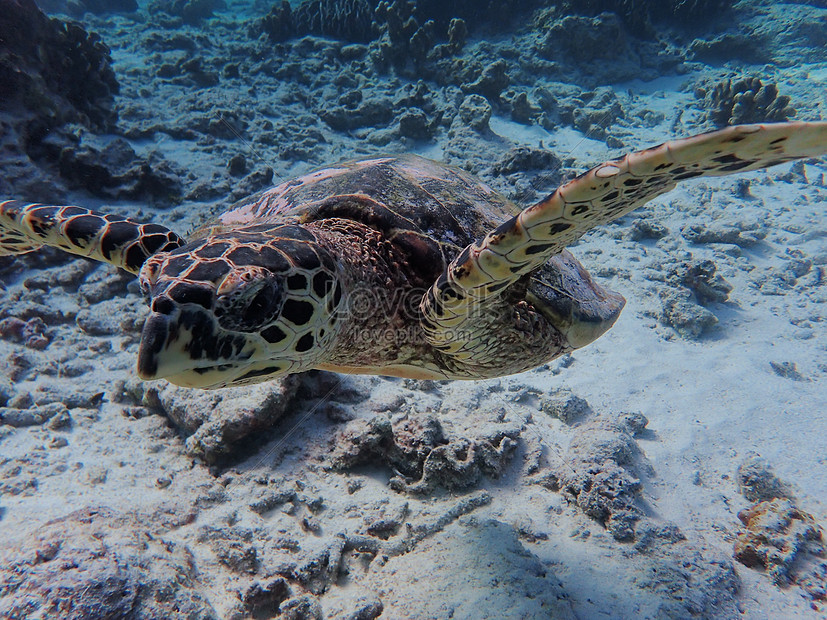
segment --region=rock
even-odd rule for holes
[[[805,579],[806,570],[812,562],[824,562],[825,552],[822,543],[823,531],[811,515],[801,510],[789,498],[778,498],[760,502],[738,513],[738,517],[745,527],[738,535],[734,547],[735,558],[747,567],[761,567],[765,569],[774,583],[779,586],[794,584]],[[822,573],[821,583],[822,593],[827,582]]]
[[[430,138],[433,133],[433,129],[429,122],[425,113],[421,109],[413,108],[405,111],[399,116],[399,133],[401,136],[417,140],[425,140]]]
[[[763,64],[772,61],[773,56],[769,51],[768,41],[762,34],[753,30],[749,32],[727,32],[708,39],[699,38],[694,40],[688,47],[695,60],[715,64],[739,60],[749,64]]]
[[[645,515],[638,505],[641,483],[635,472],[635,463],[640,455],[640,451],[632,435],[632,431],[623,418],[611,420],[598,418],[586,422],[578,427],[578,434],[573,438],[565,457],[565,464],[539,476],[535,481],[562,494],[567,500],[578,507],[588,516],[602,524],[615,539],[623,541],[635,540],[635,524]]]
[[[89,146],[67,147],[61,150],[58,161],[61,176],[69,182],[70,187],[82,188],[98,196],[114,199],[122,198],[152,200],[169,203],[179,199],[182,193],[181,178],[185,176],[182,171],[165,160],[156,152],[151,152],[148,158],[140,158],[123,138],[117,138],[109,143],[101,150]]]
[[[253,617],[274,617],[278,615],[280,605],[289,598],[289,587],[283,578],[278,577],[264,582],[256,581],[247,588],[241,596],[241,601],[246,612]]]
[[[722,223],[718,224],[712,223],[710,224],[693,224],[685,226],[681,231],[682,236],[691,243],[701,244],[716,243],[724,243],[733,244],[743,248],[753,247],[766,237],[766,232],[757,225],[738,226],[740,225]]]
[[[187,451],[192,455],[199,456],[210,463],[233,457],[237,450],[243,449],[244,441],[271,429],[286,412],[299,384],[299,375],[290,375],[282,378],[251,386],[227,388],[219,391],[196,391],[168,384],[130,383],[123,388],[136,404],[141,404],[166,415],[189,436],[186,442]]]
[[[693,292],[699,304],[704,305],[711,303],[722,303],[726,301],[733,287],[723,277],[716,273],[716,265],[710,260],[693,260],[679,265],[670,273],[678,284],[687,288]]]
[[[543,28],[544,36],[535,48],[541,57],[575,65],[586,65],[593,62],[610,60],[616,63],[618,59],[632,57],[629,40],[621,21],[615,13],[604,12],[592,17],[577,15],[567,15],[558,20],[553,20]]]
[[[7,617],[111,618],[120,617],[147,618],[184,618],[189,617],[218,618],[207,599],[209,585],[201,583],[193,556],[186,546],[162,539],[164,532],[187,523],[194,516],[179,509],[164,507],[155,515],[140,515],[136,513],[117,513],[107,508],[86,508],[49,522],[25,538],[21,544],[5,548],[0,566],[0,615]]]
[[[329,468],[340,471],[347,470],[363,464],[380,462],[401,474],[390,481],[391,488],[412,493],[428,492],[436,488],[466,489],[475,485],[483,475],[496,478],[510,459],[516,446],[517,429],[494,427],[482,437],[447,439],[436,416],[426,414],[418,414],[414,416],[403,416],[392,422],[387,416],[377,416],[369,421],[359,419],[348,423],[335,439],[329,459]]]
[[[233,156],[228,163],[227,166],[228,173],[232,176],[241,176],[245,174],[247,170],[247,164],[245,156],[239,153]]]
[[[519,146],[508,150],[492,168],[492,172],[497,175],[505,175],[535,170],[546,171],[551,173],[558,172],[563,163],[551,150],[526,146]]]
[[[718,323],[717,317],[709,310],[691,301],[689,291],[664,290],[660,294],[662,305],[661,323],[672,328],[681,336],[690,339],[699,339]]]
[[[162,12],[168,15],[180,18],[183,23],[193,25],[198,24],[204,20],[212,17],[214,12],[226,8],[225,0],[154,0],[149,3],[148,10],[150,14],[156,14]]]
[[[769,363],[774,373],[781,377],[793,380],[794,381],[809,381],[798,369],[796,363],[787,361],[781,362],[770,361]]]
[[[767,462],[757,455],[752,455],[739,465],[736,475],[736,482],[740,493],[750,502],[758,502],[767,501],[778,498],[791,498],[786,486],[776,476]]]
[[[647,217],[633,220],[630,227],[629,236],[633,241],[639,241],[653,239],[660,239],[665,237],[669,234],[669,230],[662,224]]]
[[[484,97],[490,101],[498,102],[500,98],[500,94],[508,87],[510,81],[506,72],[507,66],[505,60],[498,60],[486,66],[476,80],[461,85],[462,90],[467,93],[475,93]]]
[[[342,106],[320,109],[318,113],[320,118],[334,130],[343,131],[366,127],[386,126],[393,117],[393,105],[391,101],[380,97],[362,101],[358,107],[352,109]]]
[[[298,596],[288,599],[279,605],[280,618],[284,618],[284,620],[323,620],[323,614],[320,602],[315,596],[308,594]]]
[[[22,344],[32,349],[39,350],[44,350],[49,344],[51,340],[44,321],[39,317],[34,317],[26,321],[20,319],[15,317],[9,317],[4,319],[0,320],[0,338]]]
[[[9,407],[0,407],[0,425],[4,424],[15,427],[20,427],[37,426],[42,425],[57,416],[69,416],[65,404],[56,402],[48,404],[21,409]]]
[[[592,414],[593,412],[587,401],[575,395],[570,390],[559,390],[541,401],[540,410],[558,419],[566,424],[572,424],[578,419]]]
[[[460,105],[458,113],[459,119],[468,126],[480,132],[490,131],[489,127],[489,123],[492,112],[491,105],[485,97],[477,94],[473,94],[465,97]]]

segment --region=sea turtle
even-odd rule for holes
[[[565,247],[596,226],[614,220],[675,187],[678,181],[704,175],[726,175],[827,153],[827,122],[737,126],[671,142],[598,165],[521,212],[509,201],[462,170],[411,155],[380,157],[323,168],[238,202],[212,223],[185,239],[162,226],[99,213],[76,206],[52,206],[13,201],[0,202],[0,254],[24,253],[45,245],[113,264],[136,275],[151,311],[143,328],[137,372],[144,379],[164,378],[182,386],[212,388],[256,382],[281,375],[314,369],[433,379],[479,379],[522,372],[589,343],[613,326],[625,302],[621,296],[597,285]]]

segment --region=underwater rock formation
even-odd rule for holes
[[[509,461],[517,445],[518,428],[498,428],[477,438],[447,438],[439,421],[434,415],[419,414],[411,417],[398,417],[392,422],[389,417],[380,415],[368,421],[356,420],[349,423],[338,436],[329,462],[332,470],[345,471],[366,463],[382,462],[401,474],[390,481],[391,488],[415,494],[429,492],[436,488],[455,490],[467,489],[475,485],[483,475],[496,478]]]
[[[680,263],[669,271],[669,277],[673,286],[684,287],[692,292],[700,305],[705,306],[711,303],[722,303],[726,301],[733,288],[720,274],[716,273],[717,267],[713,261],[707,259],[703,260],[691,260]]]
[[[563,13],[572,13],[591,16],[607,11],[616,13],[633,34],[651,36],[656,32],[655,23],[666,21],[683,26],[698,26],[708,24],[711,17],[722,15],[735,5],[735,0],[565,0],[560,8]]]
[[[769,501],[762,501],[738,513],[738,517],[745,527],[738,535],[734,547],[735,558],[747,567],[763,567],[774,583],[780,586],[795,584],[801,585],[813,599],[824,600],[827,596],[827,582],[822,574],[820,580],[818,567],[812,565],[824,562],[823,531],[811,515],[799,509],[791,499],[777,498]]]
[[[77,131],[71,132],[63,128],[70,123],[82,125],[94,131],[106,132],[114,128],[118,116],[112,102],[120,87],[111,66],[110,50],[97,34],[87,32],[81,25],[47,17],[32,0],[0,0],[0,122],[4,173],[0,179],[0,194],[15,194],[22,198],[42,201],[58,199],[64,191],[54,170],[45,173],[32,162],[56,163],[62,147],[78,144]]]
[[[711,88],[702,86],[696,89],[696,97],[701,99],[701,104],[707,111],[707,121],[718,128],[731,125],[766,122],[776,122],[787,121],[797,113],[790,105],[790,97],[779,94],[777,86],[773,83],[764,84],[759,78],[753,76],[740,79],[729,78],[715,84]]]
[[[213,16],[213,12],[227,8],[223,0],[155,0],[148,5],[149,14],[156,14],[162,12],[168,15],[179,18],[186,24],[197,24],[204,20]]]
[[[769,464],[760,457],[753,455],[740,464],[736,473],[736,481],[739,491],[748,501],[755,502],[769,501],[778,498],[791,498],[788,488],[773,472]]]
[[[285,413],[299,386],[300,375],[291,375],[281,379],[258,385],[232,388],[218,392],[195,391],[168,384],[164,386],[153,386],[136,380],[124,385],[114,399],[120,402],[136,404],[167,416],[183,431],[189,436],[186,442],[187,451],[191,454],[202,458],[210,464],[233,457],[237,450],[243,450],[244,441],[273,427]]]
[[[44,11],[51,13],[64,13],[76,18],[81,18],[87,12],[95,14],[116,13],[129,13],[137,11],[139,7],[136,0],[37,0],[38,6]]]
[[[640,449],[633,438],[644,431],[649,420],[639,414],[622,414],[615,419],[594,418],[580,425],[579,434],[572,441],[565,457],[566,465],[539,477],[536,482],[550,489],[562,493],[566,500],[580,508],[586,515],[602,524],[615,539],[621,541],[636,540],[636,523],[645,515],[640,506],[641,481],[637,474],[636,464],[640,456]]]
[[[97,196],[112,198],[125,198],[158,200],[167,204],[181,197],[181,180],[185,173],[154,153],[147,158],[139,158],[126,141],[120,138],[113,141],[100,150],[89,146],[66,147],[61,150],[58,157],[58,166],[61,176],[68,181],[70,187],[82,188]]]
[[[827,555],[824,544],[823,529],[810,514],[801,510],[792,496],[788,485],[777,477],[768,463],[756,454],[745,460],[738,468],[736,478],[739,492],[753,504],[738,513],[738,518],[745,527],[738,532],[734,545],[734,558],[747,567],[764,569],[774,584],[780,587],[798,585],[811,599],[821,601],[827,600],[827,575],[825,571]]]
[[[200,581],[192,553],[186,546],[163,540],[164,534],[191,521],[195,516],[180,508],[168,506],[151,515],[132,513],[123,514],[106,508],[85,508],[45,524],[17,545],[6,549],[0,567],[0,616],[7,618],[44,617],[80,618],[106,618],[127,617],[139,619],[157,618],[216,617],[207,599],[207,586]]]

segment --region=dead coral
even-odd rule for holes
[[[186,546],[165,539],[165,533],[192,520],[195,515],[179,508],[163,507],[154,514],[120,513],[101,507],[83,509],[45,524],[18,544],[6,548],[0,568],[0,616],[7,618],[42,617],[80,618],[84,617],[113,618],[117,617],[150,618],[217,617],[208,600],[208,587],[200,580],[192,553]]]
[[[827,582],[820,566],[826,558],[823,542],[823,531],[812,516],[798,508],[791,499],[777,498],[769,501],[762,501],[739,513],[738,517],[746,529],[738,533],[734,548],[735,558],[745,566],[764,568],[776,585],[783,586],[794,584],[802,585],[813,599],[820,600],[827,598]]]
[[[561,4],[560,10],[564,13],[571,13],[594,16],[605,11],[611,11],[618,15],[629,30],[636,35],[654,36],[657,32],[653,22],[669,21],[682,27],[708,25],[711,16],[723,15],[735,4],[734,0],[567,0]]]
[[[168,384],[162,386],[135,380],[117,388],[112,396],[113,401],[128,404],[138,404],[156,412],[165,414],[187,435],[186,448],[189,453],[211,463],[233,458],[237,451],[243,448],[246,441],[271,428],[285,414],[299,386],[300,375],[291,375],[277,380],[250,386],[228,388],[220,391],[195,391]]]
[[[732,125],[765,122],[780,122],[788,120],[796,114],[796,110],[789,106],[790,98],[780,94],[775,83],[764,84],[759,78],[753,76],[737,79],[730,77],[711,86],[703,85],[695,89],[696,97],[701,100],[702,107],[706,109],[706,120],[717,128]]]
[[[662,324],[672,328],[682,337],[692,340],[697,340],[709,332],[718,322],[717,317],[710,311],[694,301],[692,293],[686,288],[660,290],[659,294],[662,304],[662,310],[659,319]]]
[[[569,502],[576,505],[588,516],[603,524],[616,540],[626,541],[635,540],[635,525],[644,516],[637,500],[642,486],[636,471],[636,463],[640,452],[633,435],[643,431],[647,422],[642,415],[636,416],[623,415],[613,420],[598,418],[581,425],[567,452],[564,464],[537,478],[536,482],[556,491],[560,491]]]
[[[328,465],[335,470],[345,470],[370,463],[382,463],[394,469],[398,475],[390,481],[390,486],[396,490],[412,493],[425,493],[437,488],[457,490],[471,488],[483,476],[498,478],[516,448],[519,430],[514,428],[499,428],[478,438],[447,438],[438,419],[431,414],[404,416],[392,421],[386,416],[378,416],[368,421],[355,419],[336,437]]]
[[[791,498],[788,488],[773,472],[769,464],[759,456],[753,455],[745,460],[738,468],[736,475],[736,481],[739,491],[748,501],[755,502],[767,501],[777,498]]]
[[[717,268],[713,261],[705,259],[703,260],[691,260],[677,264],[669,273],[670,278],[675,285],[687,288],[693,293],[699,304],[705,306],[711,303],[722,303],[728,300],[729,293],[734,289],[732,285],[716,272]]]
[[[435,23],[431,20],[426,20],[421,24],[414,15],[416,7],[415,3],[402,0],[396,0],[392,2],[383,1],[376,6],[376,17],[378,26],[382,34],[379,39],[379,62],[386,67],[391,65],[401,71],[412,66],[418,71],[427,60],[428,54],[434,48],[437,36]]]

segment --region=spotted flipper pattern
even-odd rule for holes
[[[158,224],[142,224],[120,216],[98,213],[82,207],[35,204],[12,200],[0,202],[0,256],[31,252],[45,245],[59,248],[67,252],[112,264],[136,275],[145,261],[152,254],[171,250],[184,245],[185,241],[175,233]]]
[[[621,217],[656,197],[671,190],[682,180],[703,176],[721,176],[763,168],[797,159],[827,154],[827,122],[798,122],[761,125],[743,125],[673,141],[601,164],[562,186],[549,196],[493,230],[481,240],[469,246],[454,259],[423,299],[424,327],[432,344],[447,353],[472,361],[477,351],[464,345],[452,335],[474,329],[468,322],[479,314],[479,307],[494,303],[501,292],[595,227]]]

